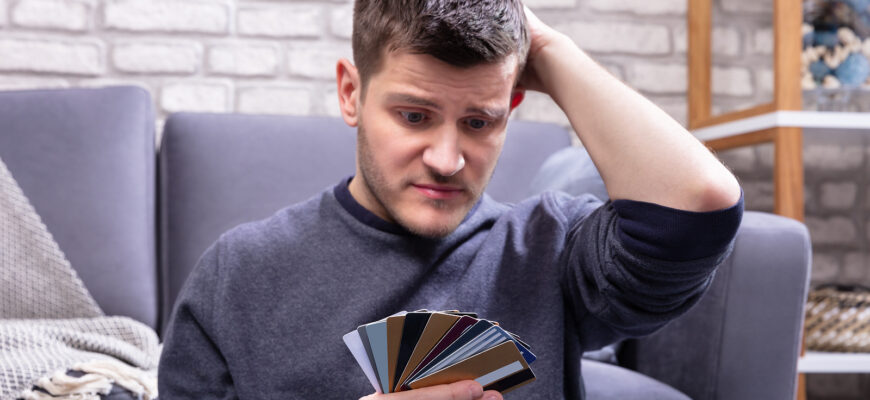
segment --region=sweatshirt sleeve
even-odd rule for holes
[[[692,212],[670,208],[655,204],[626,200],[608,201],[569,228],[565,254],[567,299],[577,321],[583,348],[595,349],[624,338],[649,335],[687,311],[698,302],[709,286],[719,265],[730,255],[743,212],[743,192],[738,202],[729,208],[710,212]]]
[[[180,293],[167,331],[161,356],[158,375],[160,399],[233,399],[237,397],[230,372],[213,335],[214,299],[218,294],[215,288],[219,287],[219,241],[207,250],[196,265]]]

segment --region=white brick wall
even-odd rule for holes
[[[714,56],[736,56],[740,55],[741,43],[741,35],[740,31],[734,28],[726,27],[715,27],[712,32],[713,37],[711,43]],[[674,38],[674,42],[675,52],[684,53],[687,51],[688,43],[688,38],[685,24],[673,30]]]
[[[671,49],[669,32],[668,27],[662,25],[594,22],[583,21],[557,25],[555,27],[569,36],[582,48],[591,52],[610,53],[627,53],[641,55],[661,55],[668,54]]]
[[[290,75],[303,78],[310,78],[327,80],[331,79],[334,80],[336,76],[336,67],[337,61],[341,58],[352,59],[352,51],[348,45],[322,43],[318,45],[304,44],[289,45],[287,49],[287,70]]]
[[[190,32],[216,34],[225,33],[229,30],[229,6],[222,1],[168,0],[106,0],[103,18],[106,27],[126,31]]]
[[[638,62],[630,66],[629,71],[629,83],[636,89],[646,92],[660,94],[678,94],[686,92],[688,78],[687,69],[685,64],[664,64],[642,63]]]
[[[338,7],[332,10],[330,23],[331,33],[339,38],[350,39],[352,34],[353,10],[352,4],[345,5],[347,6]]]
[[[167,112],[187,111],[202,112],[225,112],[230,111],[230,84],[226,82],[181,81],[165,84],[162,88],[160,96],[160,104],[163,110]]]
[[[84,1],[66,0],[22,0],[15,4],[12,10],[11,19],[14,24],[21,27],[57,29],[75,31],[82,31],[87,29],[90,24],[91,6]]]
[[[542,9],[561,8],[573,8],[578,4],[577,0],[526,0],[522,3],[534,10]]]
[[[733,96],[748,96],[753,94],[753,87],[751,75],[748,69],[740,67],[725,68],[721,67],[714,67],[712,75],[712,90],[714,94]]]
[[[280,63],[279,45],[271,43],[262,44],[244,43],[226,44],[214,45],[209,49],[208,60],[209,71],[214,73],[238,76],[273,76],[277,74]]]
[[[251,7],[243,7],[238,10],[238,32],[243,35],[275,37],[318,37],[324,32],[324,25],[321,21],[325,18],[323,6],[312,4],[287,4],[276,3],[263,6]]]
[[[7,15],[7,10],[6,12],[7,7],[6,2],[5,0],[0,0],[0,27],[2,27],[6,25]]]
[[[170,74],[192,74],[198,71],[201,61],[202,46],[195,42],[146,42],[137,40],[135,41],[126,41],[115,43],[112,53],[112,61],[115,68],[120,71],[133,73]]]
[[[311,114],[312,105],[310,89],[296,86],[280,85],[273,86],[256,86],[243,88],[241,87],[237,89],[238,102],[237,111],[244,113],[257,113],[274,114],[297,115],[307,115]]]
[[[773,55],[773,31],[769,28],[765,29],[760,29],[753,32],[749,47],[749,52],[751,53],[763,55]]]
[[[47,38],[43,39],[29,38],[14,38],[6,37],[0,39],[0,71],[43,72],[65,74],[98,75],[104,72],[105,68],[103,56],[105,46],[101,41],[94,39],[69,39]]]
[[[687,7],[687,0],[623,0],[619,1],[609,0],[589,0],[586,2],[594,11],[609,12],[627,12],[645,15],[652,15],[671,14],[682,15],[686,13]]]

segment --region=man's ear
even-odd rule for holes
[[[351,127],[356,127],[359,121],[361,86],[358,70],[348,59],[343,58],[338,61],[336,69],[338,93],[340,109],[344,121]]]
[[[512,91],[511,96],[510,111],[513,111],[516,107],[520,105],[524,99],[526,90],[522,87],[518,86]]]

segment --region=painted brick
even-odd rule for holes
[[[773,39],[773,33],[772,29],[769,28],[765,29],[759,29],[754,32],[749,43],[749,52],[755,54],[768,55],[772,55],[774,46]]]
[[[213,46],[209,49],[208,60],[209,70],[214,73],[241,76],[271,76],[277,73],[280,61],[278,45],[265,44],[225,44]]]
[[[773,194],[774,188],[772,182],[768,181],[751,181],[747,182],[740,182],[744,192],[746,207],[748,209],[764,211],[770,211],[773,209],[774,201]]]
[[[832,210],[847,210],[852,208],[856,202],[858,188],[856,183],[852,182],[843,182],[833,183],[829,182],[821,185],[821,204],[825,209]]]
[[[77,88],[78,87],[98,88],[116,86],[136,86],[144,89],[150,93],[152,99],[156,99],[154,91],[151,87],[145,80],[135,79],[111,78],[96,78],[94,79],[87,79],[81,80],[76,83]]]
[[[636,14],[649,15],[674,14],[685,14],[687,10],[687,1],[683,0],[657,0],[653,1],[647,0],[622,0],[618,1],[610,0],[589,0],[585,2],[594,10],[605,12],[631,12]]]
[[[177,112],[181,111],[202,112],[225,112],[229,111],[229,107],[230,89],[229,84],[221,82],[197,82],[183,81],[164,85],[161,90],[160,99],[161,108],[166,112]]]
[[[865,287],[870,279],[870,266],[867,254],[858,252],[850,252],[845,255],[842,270],[842,280],[847,283],[865,285]]]
[[[838,260],[835,256],[828,254],[814,253],[812,257],[812,263],[811,280],[814,284],[821,283],[829,283],[837,278],[840,273],[840,264]]]
[[[326,22],[322,7],[313,5],[300,4],[281,5],[277,4],[266,7],[242,8],[238,10],[238,32],[243,35],[278,37],[315,37],[322,34]]]
[[[757,159],[755,151],[752,147],[742,147],[725,151],[717,153],[720,160],[732,171],[738,173],[751,173],[756,171],[756,161]]]
[[[773,100],[772,96],[774,88],[774,77],[772,69],[757,69],[755,75],[756,73],[756,80],[759,93],[767,99]]]
[[[721,27],[714,27],[713,31],[712,50],[714,55],[729,56],[736,56],[740,54],[741,44],[741,34],[739,30],[733,28]],[[688,38],[685,24],[680,24],[674,28],[673,32],[674,36],[674,48],[676,52],[683,53],[687,52]]]
[[[564,113],[552,99],[548,95],[537,92],[527,92],[525,99],[522,103],[516,110],[517,118],[523,120],[554,123],[564,126],[570,126],[570,122]]]
[[[17,2],[12,10],[11,19],[14,24],[21,27],[58,29],[74,31],[82,31],[88,28],[89,24],[90,8],[87,3],[69,0],[24,0]]]
[[[573,8],[577,5],[577,0],[526,0],[522,2],[531,9],[536,10],[536,9],[557,8]]]
[[[688,110],[685,98],[667,98],[665,99],[651,98],[657,106],[658,106],[679,123],[685,127],[687,124],[687,116]]]
[[[265,114],[304,115],[310,115],[311,111],[311,105],[310,92],[307,88],[291,87],[271,86],[273,87],[259,87],[239,88],[237,92],[238,100],[237,111],[244,113]]]
[[[227,33],[229,28],[229,10],[228,5],[221,1],[199,1],[187,0],[183,1],[153,0],[117,0],[107,2],[104,7],[103,21],[107,28],[129,31],[188,32],[193,32],[215,34]]]
[[[582,21],[554,26],[555,28],[569,36],[584,50],[603,53],[626,53],[642,55],[660,55],[669,53],[671,48],[668,28],[660,25],[619,23],[591,22]]]
[[[118,71],[137,73],[167,73],[190,74],[197,72],[200,64],[202,51],[199,44],[191,42],[174,42],[144,43],[138,42],[123,42],[115,45],[112,54],[113,64]]]
[[[338,7],[332,10],[331,15],[330,27],[332,34],[338,37],[349,39],[352,37],[353,26],[353,7],[351,3],[350,5]]]
[[[329,85],[326,89],[322,91],[322,106],[320,110],[319,110],[321,114],[329,116],[339,117],[341,116],[340,107],[338,99],[337,88],[335,85]]]
[[[646,92],[662,94],[671,93],[685,93],[687,89],[687,69],[685,64],[656,64],[637,62],[630,64],[629,82],[635,89]]]
[[[753,14],[773,14],[773,1],[743,0],[728,0],[719,2],[723,10],[730,13]]]
[[[712,92],[717,95],[740,96],[748,96],[753,94],[753,86],[750,72],[747,68],[733,67],[728,68],[724,67],[713,67]]]
[[[814,170],[828,172],[838,172],[854,170],[860,168],[863,162],[863,157],[862,150],[854,146],[848,146],[833,144],[823,144],[813,143],[804,145],[803,153],[803,157],[806,170]],[[772,168],[773,164],[773,151],[772,146],[758,146],[759,152],[759,158],[765,168]]]
[[[809,144],[804,147],[803,154],[805,169],[811,170],[828,171],[843,171],[854,170],[860,168],[864,159],[863,149],[852,146],[848,146],[832,144]],[[772,152],[769,157],[767,155],[764,160],[765,165],[772,167]]]
[[[833,217],[827,218],[808,216],[806,219],[806,224],[809,230],[813,245],[849,245],[854,243],[857,238],[857,229],[855,224],[851,219],[844,217]]]
[[[66,88],[70,86],[69,82],[65,79],[53,78],[39,78],[22,76],[4,75],[0,75],[0,90],[19,90],[42,89],[51,89]]]
[[[340,58],[352,58],[350,45],[335,45],[320,44],[316,45],[292,45],[288,47],[287,54],[287,71],[292,75],[306,78],[325,79],[334,80],[336,64]]]
[[[101,41],[89,39],[71,40],[53,40],[25,39],[0,39],[0,67],[0,71],[14,71],[47,72],[86,75],[97,75],[103,73],[105,69],[103,54],[104,46]]]

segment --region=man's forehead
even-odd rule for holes
[[[429,55],[425,55],[399,52],[387,58],[380,72],[373,76],[370,82],[389,101],[410,103],[435,108],[450,106],[457,101],[462,102],[461,106],[478,107],[492,107],[494,103],[503,103],[508,101],[509,93],[513,89],[516,78],[516,57],[510,57],[499,62],[463,67],[452,66]],[[443,104],[448,101],[452,104]],[[469,102],[473,104],[463,104]]]

